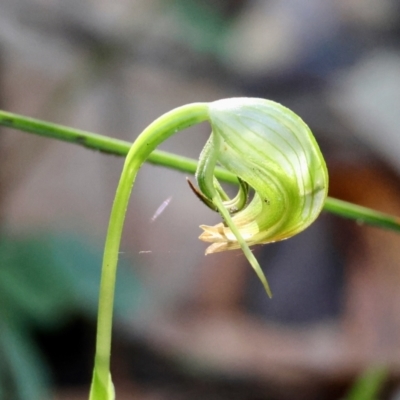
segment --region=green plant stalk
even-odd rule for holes
[[[0,110],[0,125],[11,128],[43,136],[77,144],[85,147],[105,153],[120,156],[126,156],[131,146],[129,142],[60,125],[47,122]],[[368,224],[400,232],[400,218],[383,213],[348,202],[328,197],[324,206],[324,211],[329,212],[342,217],[355,220],[361,224]],[[194,174],[197,168],[197,160],[172,154],[164,151],[154,150],[149,156],[146,161],[155,165],[159,165],[170,168],[189,173]],[[237,177],[222,168],[215,168],[215,176],[222,181],[229,183],[237,184]]]
[[[369,367],[358,377],[343,400],[375,400],[379,398],[381,393],[387,384],[390,376],[389,373],[389,368],[388,366],[376,364]]]
[[[364,224],[373,225],[382,228],[392,230],[399,232],[400,230],[400,218],[365,207],[341,200],[333,198],[328,198],[325,203],[324,210],[325,211],[338,215],[342,217],[355,220],[360,225]]]
[[[109,400],[113,398],[113,390],[111,390],[110,367],[111,339],[114,292],[117,266],[120,242],[127,208],[131,192],[137,173],[152,151],[162,142],[175,133],[190,126],[207,120],[208,116],[207,103],[196,103],[178,108],[160,117],[146,128],[130,148],[126,158],[112,208],[105,246],[103,261],[100,291],[97,330],[95,363],[90,400]]]
[[[42,136],[76,144],[81,146],[107,154],[119,156],[126,156],[132,144],[131,142],[126,141],[65,126],[51,123],[0,110],[0,125],[10,128]],[[149,156],[146,162],[194,174],[197,167],[197,161],[188,157],[180,156],[159,150],[154,150]],[[221,168],[217,168],[218,177],[222,180],[229,183],[237,183],[236,176]]]

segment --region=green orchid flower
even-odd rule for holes
[[[256,244],[285,239],[306,228],[320,213],[327,193],[328,177],[324,160],[309,129],[299,117],[284,107],[274,102],[261,99],[236,98],[207,103],[193,103],[173,110],[157,119],[142,132],[131,146],[126,158],[117,189],[111,213],[104,251],[98,314],[95,364],[90,395],[90,400],[114,400],[115,396],[110,373],[110,362],[113,304],[119,248],[126,212],[132,188],[139,169],[158,145],[177,132],[198,123],[209,121],[212,127],[212,133],[201,154],[196,174],[199,190],[191,185],[197,196],[209,207],[221,214],[224,223],[213,226],[202,226],[204,231],[200,238],[212,243],[206,253],[241,248],[263,284],[268,295],[272,296],[268,283],[260,266],[249,247]],[[226,194],[214,175],[217,163],[238,176],[239,190],[237,196],[232,199]],[[252,200],[248,202],[249,190],[254,192]]]
[[[201,155],[196,175],[200,190],[195,193],[209,207],[219,211],[225,221],[214,226],[200,225],[204,231],[200,236],[201,240],[212,243],[206,250],[206,254],[239,248],[241,247],[263,283],[270,297],[271,292],[261,268],[247,247],[286,239],[304,230],[315,220],[322,210],[328,192],[328,174],[324,159],[310,130],[300,117],[285,107],[275,102],[263,99],[245,98],[233,98],[214,102],[209,105],[209,118],[212,128],[212,134]],[[214,176],[214,170],[217,163],[240,178],[241,189],[235,199],[229,200]],[[254,190],[252,201],[247,202],[247,186]],[[229,203],[240,204],[240,207],[229,208]]]
[[[197,196],[208,206],[222,215],[223,222],[214,226],[203,225],[201,239],[211,243],[206,253],[241,248],[263,283],[270,296],[270,289],[263,273],[249,246],[285,239],[301,231],[313,222],[321,210],[323,204],[326,211],[348,218],[400,232],[399,218],[336,199],[327,198],[328,178],[325,163],[317,145],[308,127],[297,115],[277,103],[261,99],[236,98],[209,103],[195,103],[179,107],[163,115],[148,126],[131,146],[126,142],[30,118],[0,110],[0,125],[44,136],[77,143],[83,146],[119,155],[127,155],[112,207],[104,251],[100,289],[95,358],[90,400],[115,400],[115,393],[110,372],[113,303],[120,242],[130,194],[140,167],[146,161],[183,171],[194,172],[195,161],[156,150],[159,144],[179,131],[201,122],[208,121],[212,124],[212,134],[201,155],[196,173],[199,189],[190,184]],[[232,183],[236,174],[239,187],[239,193],[232,199],[225,193],[215,176]],[[215,167],[219,164],[234,174]]]

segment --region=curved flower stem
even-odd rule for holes
[[[126,156],[131,146],[129,142],[68,127],[39,120],[0,110],[0,125],[11,128],[80,145],[92,149],[106,153],[121,156]],[[400,232],[400,218],[383,213],[348,202],[328,197],[323,210],[342,217],[355,220],[360,223],[364,223]],[[197,168],[197,160],[192,159],[157,150],[154,150],[145,161],[157,165],[161,165],[170,168],[189,173],[194,174]],[[215,176],[222,181],[229,183],[237,184],[237,177],[222,168],[216,168],[215,172]]]
[[[119,156],[126,156],[133,143],[126,141],[61,125],[47,122],[0,110],[0,125],[10,128],[42,136],[76,144],[81,146],[107,154]],[[197,167],[197,160],[159,150],[154,150],[149,156],[146,161],[155,165],[159,165],[177,170],[194,174]],[[229,172],[221,168],[217,168],[217,177],[223,181],[236,184],[237,180],[235,176]]]
[[[130,149],[126,158],[112,208],[105,246],[103,261],[100,291],[97,330],[95,365],[90,399],[103,400],[110,400],[111,384],[109,376],[111,344],[111,338],[114,291],[120,242],[127,208],[133,184],[138,171],[153,150],[162,142],[175,133],[192,125],[206,120],[208,116],[206,103],[195,103],[175,109],[159,118],[146,128],[133,144]]]

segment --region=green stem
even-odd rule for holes
[[[0,125],[10,128],[34,134],[80,145],[90,149],[117,156],[126,156],[132,144],[131,142],[113,138],[61,125],[47,122],[4,111],[0,110]],[[160,165],[177,170],[194,174],[197,167],[197,161],[187,157],[181,156],[158,150],[154,150],[145,161],[155,165]],[[230,183],[237,183],[236,176],[221,168],[217,168],[216,175],[220,180]]]
[[[206,103],[195,103],[175,109],[159,118],[146,128],[131,146],[126,158],[111,212],[104,253],[100,289],[97,329],[96,350],[94,374],[91,392],[91,399],[101,400],[110,398],[109,390],[110,380],[109,375],[110,365],[112,321],[115,281],[120,242],[127,208],[132,188],[138,171],[154,149],[162,142],[175,133],[192,125],[207,120],[208,116],[208,108]]]
[[[126,156],[131,146],[129,142],[60,125],[50,123],[16,114],[11,113],[0,110],[0,125],[19,130],[35,134],[81,145],[88,148],[119,156]],[[399,218],[364,207],[340,200],[328,197],[324,206],[324,210],[339,216],[355,220],[360,223],[365,223],[400,232],[400,222]],[[175,169],[184,172],[194,174],[197,167],[197,161],[189,158],[176,155],[162,151],[154,150],[145,161],[153,164]],[[215,176],[222,181],[237,184],[237,178],[232,174],[227,171],[217,167],[215,171]]]
[[[395,231],[400,231],[400,218],[393,216],[358,205],[334,198],[327,198],[324,207],[324,211],[330,212],[342,216],[342,217],[355,220],[358,224],[368,224]]]

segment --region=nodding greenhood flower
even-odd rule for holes
[[[275,102],[263,99],[245,98],[233,98],[209,103],[209,118],[212,128],[212,134],[201,154],[196,174],[199,190],[194,189],[198,197],[211,208],[220,212],[225,221],[214,226],[200,225],[204,232],[200,236],[201,240],[212,243],[206,250],[206,254],[228,250],[242,248],[270,295],[270,290],[261,270],[247,246],[278,241],[288,238],[302,231],[314,221],[321,211],[327,195],[328,185],[328,174],[324,159],[310,130],[300,117],[285,107]],[[226,195],[213,174],[214,168],[218,164],[235,174],[239,179],[240,187],[238,195],[232,200]],[[248,201],[248,188],[254,191],[252,199]]]
[[[151,123],[137,138],[130,148],[126,158],[112,207],[104,250],[99,302],[95,363],[90,394],[90,400],[115,400],[110,371],[110,364],[113,302],[120,241],[131,191],[140,167],[158,145],[177,132],[200,122],[209,121],[212,127],[212,133],[200,156],[196,174],[199,190],[190,184],[195,193],[207,206],[220,213],[224,222],[214,226],[202,226],[204,231],[199,239],[212,243],[206,253],[234,249],[240,247],[263,284],[268,295],[272,294],[264,274],[249,246],[285,239],[299,232],[312,223],[321,211],[327,194],[328,178],[325,162],[307,125],[295,114],[279,104],[263,99],[236,98],[207,103],[195,103],[176,108]],[[218,163],[238,177],[239,189],[237,196],[230,200],[213,173]],[[248,202],[249,190],[253,191],[253,198]]]

